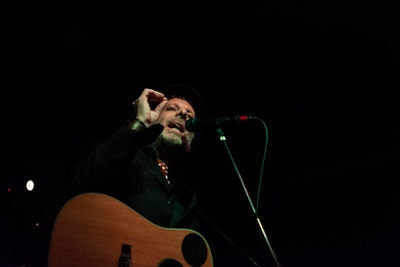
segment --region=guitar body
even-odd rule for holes
[[[74,266],[111,266],[118,267],[122,249],[124,255],[130,254],[132,267],[187,266],[213,267],[211,252],[205,239],[199,234],[192,230],[163,228],[152,223],[121,202],[104,194],[92,193],[86,193],[78,196],[67,202],[56,219],[51,237],[48,263],[49,267]]]

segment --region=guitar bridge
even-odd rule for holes
[[[118,267],[132,267],[131,247],[131,245],[126,244],[122,244],[121,247],[121,254],[119,258]]]

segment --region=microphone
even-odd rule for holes
[[[200,131],[208,129],[215,129],[218,127],[229,124],[233,124],[242,122],[256,119],[255,117],[247,116],[235,116],[233,117],[229,117],[207,118],[195,118],[187,120],[185,124],[185,127],[188,131],[193,132]]]

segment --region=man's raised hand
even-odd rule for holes
[[[159,117],[160,113],[167,102],[167,98],[162,93],[149,88],[145,88],[140,95],[132,104],[135,108],[136,112],[136,118],[144,123],[146,127],[152,126],[156,122]],[[155,106],[154,110],[151,109]]]

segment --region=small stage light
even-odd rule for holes
[[[26,188],[28,191],[32,191],[33,190],[35,185],[33,181],[32,180],[28,180],[26,184]]]

